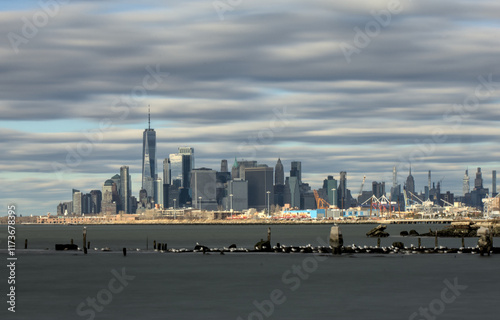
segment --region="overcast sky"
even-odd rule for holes
[[[496,1],[293,1],[228,0],[216,1],[142,1],[140,6],[131,1],[49,1],[45,10],[35,1],[1,1],[0,24],[0,130],[1,134],[0,195],[3,209],[9,203],[17,203],[19,215],[55,213],[57,203],[71,200],[72,187],[85,192],[98,188],[123,165],[130,166],[133,183],[133,194],[137,196],[141,179],[142,132],[147,125],[147,106],[151,104],[151,126],[157,131],[157,155],[160,171],[161,161],[180,146],[195,147],[196,167],[220,168],[220,159],[248,159],[274,166],[280,156],[288,172],[292,160],[302,160],[303,180],[318,189],[328,174],[338,179],[339,171],[348,171],[348,186],[357,196],[363,175],[367,177],[366,191],[373,181],[386,181],[388,191],[392,183],[392,167],[398,166],[398,183],[404,183],[410,162],[419,192],[427,183],[427,171],[432,169],[434,182],[442,181],[443,189],[461,195],[464,170],[469,167],[472,185],[476,167],[482,167],[486,187],[491,187],[491,171],[498,169],[500,126],[500,3]]]

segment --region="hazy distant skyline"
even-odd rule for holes
[[[72,188],[88,192],[92,189],[102,189],[102,183],[125,165],[130,166],[133,195],[137,196],[141,183],[142,132],[147,126],[147,107],[151,104],[151,127],[156,129],[158,172],[164,158],[182,146],[195,147],[196,167],[220,168],[220,159],[227,159],[230,166],[235,158],[253,160],[273,166],[280,156],[288,174],[292,160],[302,161],[303,181],[318,189],[328,174],[338,179],[339,171],[347,171],[348,187],[357,196],[363,175],[367,177],[366,191],[371,188],[371,181],[385,181],[387,192],[392,184],[392,166],[399,166],[398,182],[404,184],[410,159],[418,192],[427,184],[427,171],[432,170],[435,183],[444,178],[442,188],[461,196],[464,171],[468,166],[472,188],[477,166],[482,168],[485,187],[491,188],[491,170],[499,170],[500,70],[500,3],[492,1],[259,1],[145,1],[138,5],[130,1],[72,1],[43,9],[35,2],[2,2],[0,17],[1,44],[0,127],[2,142],[0,198],[4,208],[11,202],[17,203],[22,215],[54,213],[59,202],[70,201]],[[79,158],[66,165],[66,157],[75,155]],[[382,10],[391,14],[378,14]]]

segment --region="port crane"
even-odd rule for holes
[[[317,191],[318,190],[313,190],[314,196],[316,201],[317,209],[324,209],[326,210],[330,208],[331,206],[327,201],[320,197]]]
[[[362,194],[363,188],[366,180],[366,176],[364,176],[362,181],[360,189],[358,195],[358,199]]]

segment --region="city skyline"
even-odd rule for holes
[[[3,35],[3,50],[0,106],[2,142],[1,178],[1,204],[16,203],[23,215],[52,213],[59,202],[71,200],[73,188],[84,192],[99,188],[124,165],[129,167],[132,194],[136,197],[142,185],[142,147],[141,132],[147,125],[146,107],[151,104],[151,126],[156,132],[156,172],[161,173],[163,160],[183,145],[196,149],[196,167],[219,168],[221,159],[255,160],[273,167],[280,157],[288,174],[292,161],[302,161],[302,180],[317,190],[329,174],[338,180],[340,171],[347,171],[348,188],[356,195],[362,180],[386,182],[386,193],[392,182],[392,167],[398,166],[398,183],[406,181],[410,161],[417,192],[423,191],[430,169],[436,183],[444,177],[442,189],[462,194],[464,172],[468,168],[472,189],[477,166],[482,168],[485,188],[491,188],[491,172],[498,169],[499,106],[500,76],[497,60],[500,50],[494,39],[500,34],[497,4],[488,2],[461,2],[443,1],[440,6],[427,0],[420,3],[401,1],[401,8],[391,11],[390,17],[376,14],[388,10],[388,2],[344,3],[290,1],[269,3],[263,1],[247,2],[220,15],[210,2],[194,1],[166,5],[158,1],[147,1],[140,6],[127,3],[94,3],[72,1],[50,16],[46,24],[37,23],[36,31],[28,38],[22,32],[30,32],[23,21],[44,10],[35,3],[7,3],[1,10],[0,29]],[[15,46],[11,41],[13,33],[26,39]],[[365,29],[371,25],[378,26],[379,31]]]

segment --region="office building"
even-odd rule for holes
[[[143,146],[142,169],[142,189],[144,189],[149,197],[154,197],[154,180],[156,177],[156,134],[155,130],[150,128],[150,112],[148,112],[148,128],[144,130],[143,135]]]
[[[205,168],[199,168],[191,171],[191,181],[190,183],[192,187],[192,207],[204,210],[217,210],[216,191],[216,171],[211,169]]]
[[[273,168],[265,166],[259,167],[245,167],[245,178],[248,182],[248,204],[249,208],[254,208],[258,210],[266,209],[274,204],[273,172]]]
[[[224,160],[221,160],[221,167],[220,172],[226,173],[227,171],[228,173],[228,163],[226,159],[222,159]]]
[[[411,167],[410,165],[409,173],[408,177],[407,177],[405,186],[406,190],[408,193],[408,197],[411,197],[410,193],[415,193],[415,183],[414,178],[412,175],[411,171]]]
[[[302,177],[301,161],[292,161],[291,164],[290,177],[297,177],[299,185],[302,183],[301,177]]]
[[[465,172],[465,174],[463,180],[463,195],[465,198],[466,194],[470,193],[470,179],[468,175],[468,168]]]
[[[232,180],[228,181],[227,186],[225,201],[226,206],[226,210],[241,211],[248,209],[248,181],[240,179],[235,179],[237,180]]]
[[[279,158],[275,167],[275,185],[284,185],[284,168],[280,158]]]
[[[169,158],[165,158],[163,162],[163,183],[166,184],[171,184],[171,171],[170,160]]]
[[[72,192],[73,211],[73,214],[78,215],[82,215],[82,194],[80,191],[80,190],[73,189]]]
[[[129,167],[127,166],[122,166],[120,169],[120,183],[121,187],[119,192],[121,201],[121,207],[120,209],[129,214],[132,213],[131,208],[131,203],[130,198],[132,193],[131,186],[131,180],[129,172]]]

